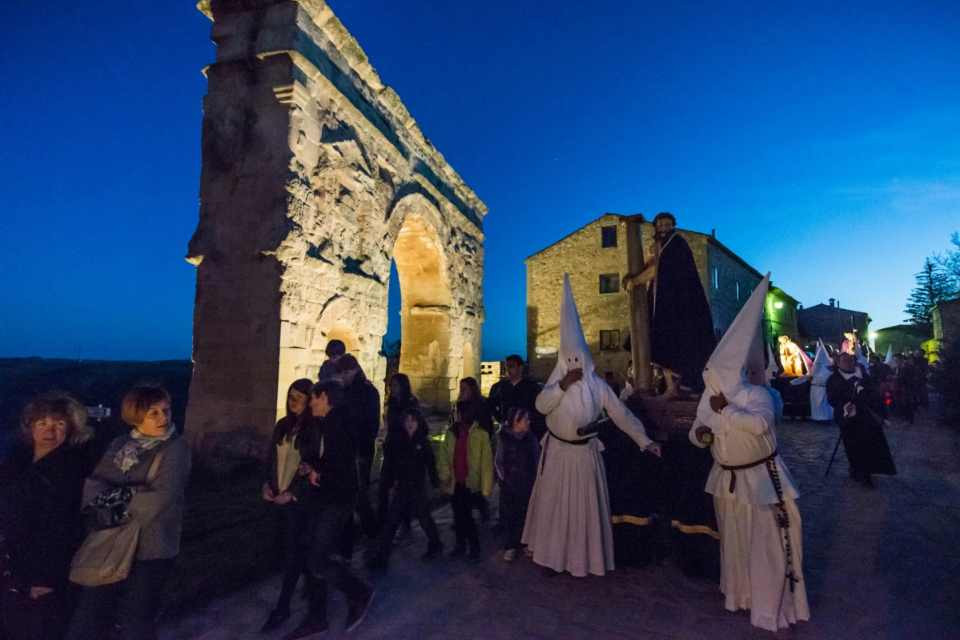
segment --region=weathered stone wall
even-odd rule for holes
[[[212,18],[218,60],[208,68],[208,94],[204,107],[200,221],[187,257],[198,267],[194,338],[195,367],[186,427],[192,439],[248,426],[265,435],[284,409],[286,388],[297,377],[315,378],[328,341],[342,339],[380,389],[386,363],[379,352],[386,325],[387,293],[391,259],[397,260],[402,302],[401,371],[408,373],[425,404],[447,407],[459,376],[478,376],[482,321],[483,220],[486,208],[424,137],[394,91],[383,85],[358,45],[323,1],[217,0],[200,7]]]

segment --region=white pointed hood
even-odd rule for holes
[[[864,343],[856,352],[856,359],[858,363],[863,369],[864,373],[869,373],[869,367],[870,369],[869,360],[867,354],[867,348]]]
[[[828,363],[832,366],[833,364],[833,357],[822,340],[822,338],[818,338],[818,350],[821,349],[826,353]]]
[[[814,363],[809,356],[803,349],[799,349],[800,356],[803,361],[806,371],[807,376],[811,375],[813,370],[813,365]]]
[[[895,363],[896,364],[892,348],[892,342],[888,347],[884,361],[884,365],[885,364],[890,367],[895,367]]]
[[[550,377],[551,381],[561,378],[571,369],[582,368],[585,376],[594,372],[594,365],[591,353],[584,336],[578,310],[573,295],[568,274],[564,274],[563,287],[560,315],[560,344],[558,352],[558,362]]]
[[[812,382],[815,384],[825,384],[832,372],[830,368],[831,364],[831,360],[822,341],[820,341],[816,352],[811,371]]]
[[[776,378],[779,371],[778,364],[773,351],[769,343],[767,343],[766,346],[767,357],[766,378],[768,383]]]
[[[558,382],[572,369],[582,368],[583,374],[582,379],[567,390],[566,394],[580,394],[576,406],[586,414],[591,412],[598,399],[603,396],[598,385],[607,383],[595,375],[595,367],[590,351],[583,333],[578,311],[573,295],[568,275],[564,273],[564,280],[560,316],[560,345],[558,351],[558,360],[547,382],[548,385]]]
[[[764,306],[770,278],[769,272],[758,285],[723,336],[707,362],[703,374],[704,381],[707,388],[704,397],[722,392],[728,398],[732,397],[745,383],[745,368],[763,369],[762,322]]]

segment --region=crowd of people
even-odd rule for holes
[[[291,617],[291,599],[302,577],[309,605],[306,617],[285,637],[294,640],[327,630],[328,587],[341,591],[347,600],[347,631],[362,623],[376,589],[355,571],[353,558],[362,546],[369,570],[387,571],[396,537],[416,519],[427,541],[421,559],[431,563],[447,548],[431,512],[436,489],[449,497],[454,517],[454,538],[448,556],[480,561],[482,531],[473,513],[489,519],[489,498],[499,484],[499,528],[504,562],[526,555],[548,575],[602,575],[614,568],[614,539],[600,424],[613,425],[636,451],[661,457],[661,449],[609,382],[595,372],[569,285],[565,280],[558,365],[543,386],[525,376],[521,357],[508,356],[506,374],[485,399],[475,379],[463,378],[445,430],[431,436],[426,414],[403,372],[390,377],[386,403],[342,342],[331,340],[318,380],[296,379],[287,390],[285,415],[276,423],[270,442],[260,494],[276,515],[283,542],[281,588],[261,630],[276,631]],[[133,387],[123,398],[121,415],[129,430],[97,446],[81,403],[62,393],[38,395],[22,412],[19,447],[0,466],[0,567],[3,640],[39,639],[152,638],[164,585],[179,551],[187,480],[191,470],[191,451],[171,420],[169,393],[160,387]],[[753,625],[774,631],[810,617],[803,576],[801,523],[796,488],[778,451],[774,426],[784,410],[781,396],[771,388],[759,343],[765,278],[703,367],[704,390],[688,440],[697,447],[709,448],[714,466],[700,486],[713,500],[721,563],[720,584],[728,610],[749,609]],[[899,357],[893,363],[858,361],[859,352],[836,351],[824,387],[855,479],[869,484],[874,473],[897,473],[881,426],[889,395],[906,417],[923,401],[919,359]],[[383,439],[377,495],[371,496],[377,439]]]

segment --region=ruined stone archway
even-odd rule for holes
[[[218,59],[207,69],[208,91],[204,105],[200,217],[187,257],[198,268],[194,325],[194,369],[185,429],[193,442],[204,448],[206,436],[246,428],[265,437],[284,408],[286,388],[297,377],[315,378],[328,341],[342,339],[378,386],[386,368],[379,349],[386,330],[387,295],[391,258],[397,263],[402,298],[402,370],[409,375],[422,401],[442,410],[448,406],[460,375],[476,375],[482,323],[483,229],[484,205],[426,139],[394,91],[382,83],[355,41],[322,0],[214,0],[200,6],[212,19]]]

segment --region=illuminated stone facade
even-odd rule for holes
[[[246,429],[265,437],[284,410],[286,388],[295,378],[316,378],[328,341],[342,339],[380,389],[386,364],[379,352],[386,327],[391,258],[396,261],[402,300],[402,348],[399,369],[408,374],[422,403],[447,408],[460,376],[478,376],[482,325],[483,221],[487,208],[427,140],[395,92],[381,81],[358,44],[322,0],[212,0],[199,6],[213,20],[212,37],[218,47],[216,61],[206,69],[209,90],[204,102],[199,224],[188,248],[188,260],[198,267],[194,325],[194,369],[185,428],[193,443],[203,448],[207,435]]]
[[[563,273],[569,273],[585,334],[599,373],[614,371],[620,380],[625,375],[630,359],[630,352],[624,348],[629,334],[629,299],[621,283],[628,271],[628,216],[608,213],[526,259],[527,291],[527,348],[531,374],[541,380],[548,376],[556,361],[556,350],[559,345],[559,310]],[[721,336],[763,276],[710,234],[678,229],[689,245],[710,305],[715,332]],[[653,224],[645,222],[639,225],[644,256],[654,256]]]

